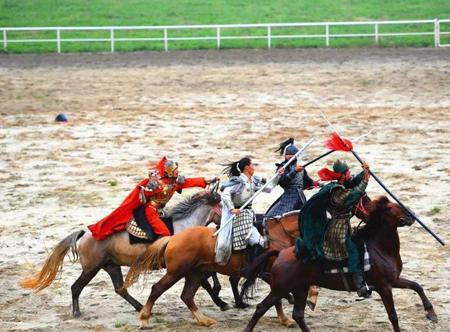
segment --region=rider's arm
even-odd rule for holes
[[[201,177],[197,178],[186,178],[185,177],[184,182],[180,183],[177,184],[177,190],[180,190],[185,188],[198,187],[205,188],[207,184],[205,178]]]

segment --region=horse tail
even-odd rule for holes
[[[21,280],[20,283],[21,287],[25,288],[34,289],[37,293],[49,286],[55,279],[58,273],[62,273],[63,264],[64,258],[69,250],[73,253],[73,261],[77,261],[79,256],[77,246],[76,244],[79,238],[84,235],[85,231],[81,229],[81,231],[74,232],[58,243],[47,258],[41,270],[35,273],[35,275]]]
[[[245,274],[246,279],[241,289],[240,296],[241,299],[251,297],[256,280],[260,274],[266,270],[268,261],[272,257],[278,257],[280,251],[276,250],[270,250],[257,257],[254,261],[246,270],[247,270]]]
[[[153,270],[158,270],[165,267],[165,257],[164,259],[165,250],[172,236],[166,236],[159,239],[150,245],[143,254],[139,256],[136,260],[131,266],[127,274],[123,288],[128,288],[133,284],[139,279],[139,275],[143,273],[147,273]]]

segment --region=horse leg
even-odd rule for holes
[[[151,293],[146,303],[140,312],[138,316],[141,322],[140,328],[145,329],[149,327],[149,320],[153,306],[157,299],[168,289],[181,279],[182,275],[177,276],[167,273],[158,281],[152,287]]]
[[[278,318],[281,324],[287,327],[292,327],[294,324],[295,326],[295,321],[287,317],[284,312],[281,301],[281,299],[275,303],[275,306],[277,313]]]
[[[289,318],[285,315],[282,305],[281,300],[276,303],[275,302],[275,306],[277,313],[278,318],[281,324],[287,327],[290,327],[294,325],[295,323],[296,322]],[[285,298],[289,301],[290,304],[294,303],[294,300],[290,292]],[[267,275],[266,277],[262,277],[262,280],[265,281],[270,287],[270,279]],[[292,299],[292,303],[290,302]]]
[[[252,317],[245,329],[244,332],[251,332],[257,323],[260,318],[267,312],[267,310],[281,300],[281,297],[277,296],[271,291],[265,299],[260,303],[256,306],[256,308],[255,312]]]
[[[384,285],[381,287],[377,287],[376,290],[379,294],[380,295],[391,323],[395,332],[399,332],[400,330],[398,321],[398,317],[396,312],[392,294],[392,287],[389,285]]]
[[[430,320],[434,322],[438,322],[437,316],[431,303],[425,294],[425,293],[421,285],[416,282],[403,278],[399,278],[392,284],[393,288],[410,289],[414,290],[420,297],[422,301],[424,308],[424,310],[428,312],[427,313],[426,317]]]
[[[232,290],[233,294],[236,308],[244,309],[249,307],[250,305],[242,300],[242,298],[239,293],[238,286],[240,280],[240,276],[231,276],[230,275],[229,280]]]
[[[298,289],[294,291],[294,300],[295,300],[293,312],[292,316],[299,326],[302,331],[304,332],[308,332],[310,331],[305,322],[304,317],[305,306],[306,306],[309,290],[308,286],[304,288]]]
[[[212,288],[208,280],[208,275],[206,272],[202,277],[201,281],[201,285],[208,293],[215,304],[223,311],[230,309],[230,306],[219,297],[219,292],[221,287],[219,282],[218,281],[216,272],[211,274],[214,282],[214,287]]]
[[[123,288],[123,284],[124,284],[122,271],[120,266],[113,263],[109,263],[102,268],[109,274],[114,286],[115,292],[123,298],[134,307],[136,311],[140,311],[142,309],[143,305],[140,303],[133,297],[129,294],[126,288]]]
[[[194,301],[194,297],[201,283],[202,276],[201,272],[196,271],[188,274],[185,278],[185,284],[181,296],[181,298],[187,306],[197,320],[200,325],[206,326],[210,326],[218,322],[217,321],[206,316],[200,312]]]
[[[72,299],[73,313],[73,317],[76,318],[80,317],[81,315],[79,307],[79,297],[81,293],[84,288],[95,276],[101,268],[101,265],[99,265],[87,272],[83,270],[81,274],[77,280],[73,283],[71,287]]]

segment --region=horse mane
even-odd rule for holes
[[[188,197],[182,201],[172,208],[170,210],[168,213],[169,217],[172,217],[174,222],[175,221],[183,217],[186,217],[192,214],[199,206],[207,204],[210,205],[220,202],[220,196],[217,192],[205,190],[194,194]]]
[[[368,213],[367,217],[365,220],[365,226],[358,228],[355,233],[354,237],[359,239],[366,240],[370,237],[372,237],[375,232],[380,229],[383,217],[388,208],[389,200],[386,196],[379,196],[374,199],[370,201],[367,209]]]

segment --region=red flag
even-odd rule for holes
[[[353,148],[351,141],[347,139],[341,138],[336,132],[332,132],[330,136],[325,142],[325,146],[331,150],[340,151],[351,151]]]

